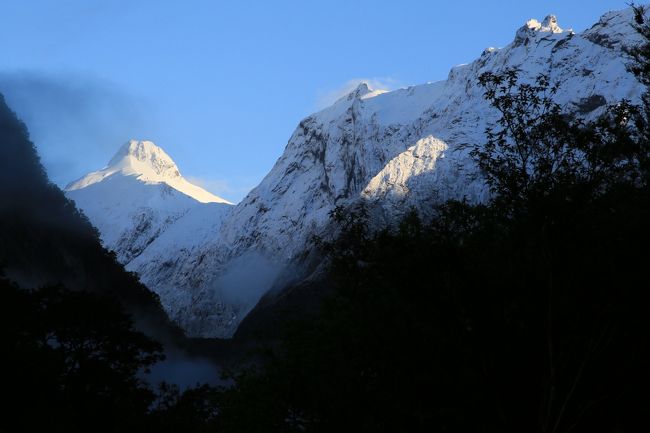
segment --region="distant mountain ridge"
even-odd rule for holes
[[[127,236],[120,236],[111,244],[128,268],[137,272],[146,285],[157,292],[170,316],[192,335],[204,337],[230,337],[267,289],[284,285],[277,277],[300,279],[291,266],[304,254],[310,236],[328,231],[330,211],[339,205],[348,206],[361,201],[368,203],[376,224],[390,224],[414,207],[425,213],[436,203],[455,198],[480,203],[490,195],[469,153],[471,145],[485,143],[485,128],[498,117],[485,98],[477,78],[483,73],[516,68],[527,81],[543,73],[561,85],[556,102],[586,118],[596,117],[610,104],[625,99],[638,100],[643,88],[627,70],[622,48],[639,40],[631,26],[634,16],[630,9],[606,14],[593,27],[581,33],[562,29],[554,15],[542,21],[532,20],[516,31],[513,43],[501,49],[487,48],[475,62],[452,68],[447,80],[388,92],[372,89],[364,82],[334,104],[300,121],[285,150],[265,179],[236,206],[227,206],[227,211],[195,215],[187,225],[160,217],[143,216],[125,224]],[[229,290],[223,287],[223,277],[244,266],[240,258],[252,255],[261,268],[285,270],[266,273],[248,297],[242,295],[234,302]],[[92,212],[102,203],[114,203],[111,190],[119,188],[108,179],[67,192],[95,223],[101,219]],[[163,193],[152,188],[137,200],[164,203],[158,197]],[[185,242],[161,241],[174,230]],[[156,235],[142,235],[150,227],[167,227]],[[142,207],[136,202],[130,204],[120,202],[129,213]],[[96,223],[106,240],[116,229],[102,229],[102,223]],[[255,273],[255,266],[249,265],[248,273]],[[193,230],[201,236],[185,235]],[[94,187],[96,192],[82,196]]]

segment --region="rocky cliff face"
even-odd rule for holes
[[[205,241],[184,249],[152,248],[129,262],[129,268],[137,271],[146,284],[160,294],[167,311],[192,335],[229,337],[278,275],[306,248],[308,238],[327,226],[329,212],[337,205],[348,205],[360,200],[369,201],[385,221],[393,221],[413,206],[425,210],[432,204],[451,198],[465,198],[470,201],[486,200],[488,193],[469,155],[469,146],[485,142],[484,130],[497,117],[484,98],[477,78],[484,72],[518,68],[526,80],[543,73],[561,85],[556,101],[588,118],[601,113],[608,104],[624,99],[637,100],[643,90],[626,68],[621,45],[635,43],[635,35],[631,26],[632,14],[630,10],[606,14],[591,29],[579,34],[561,28],[553,15],[540,22],[532,19],[516,32],[514,42],[501,49],[488,48],[472,63],[453,68],[446,81],[425,84],[389,92],[374,90],[364,83],[329,107],[304,119],[292,135],[283,154],[266,177],[244,200],[221,217],[196,217],[205,223]],[[253,273],[260,278],[245,278]]]

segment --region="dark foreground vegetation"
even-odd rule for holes
[[[330,260],[329,279],[336,293],[326,298],[318,316],[290,323],[280,345],[265,353],[265,362],[232,373],[233,386],[224,388],[200,387],[183,392],[170,385],[153,389],[142,381],[142,372],[161,357],[161,346],[136,330],[119,305],[96,294],[71,292],[55,286],[27,292],[4,280],[0,292],[3,392],[5,397],[0,422],[0,431],[133,432],[547,432],[650,432],[650,127],[650,93],[637,106],[623,100],[594,121],[577,120],[553,103],[554,85],[543,75],[531,83],[520,80],[516,70],[480,77],[486,97],[501,114],[501,120],[487,132],[487,140],[472,152],[494,196],[488,204],[476,205],[461,201],[445,203],[435,210],[436,217],[425,221],[413,213],[392,230],[368,232],[364,207],[336,210],[333,215],[340,228],[340,237],[316,242]],[[647,43],[627,51],[631,69],[646,86],[650,83],[650,28],[639,8],[635,24]]]

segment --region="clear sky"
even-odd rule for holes
[[[593,25],[605,11],[624,8],[629,0],[401,0],[397,1],[335,0],[320,1],[166,0],[3,0],[0,6],[0,90],[17,113],[27,122],[51,178],[60,186],[104,165],[128,138],[152,139],[172,156],[185,176],[229,200],[238,201],[264,177],[281,153],[299,120],[327,104],[353,82],[364,78],[382,87],[393,88],[445,79],[451,66],[475,60],[486,46],[501,47],[511,42],[517,29],[531,18],[543,19],[549,13],[557,14],[561,26],[581,31]]]

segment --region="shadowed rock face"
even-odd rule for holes
[[[159,249],[128,267],[140,274],[143,281],[159,293],[168,312],[195,335],[229,337],[258,300],[257,295],[234,306],[225,301],[220,283],[222,274],[232,272],[233,260],[252,252],[268,261],[267,265],[284,269],[301,257],[311,236],[328,230],[329,213],[337,205],[347,206],[361,200],[371,203],[378,225],[390,223],[414,206],[424,212],[437,202],[453,198],[464,198],[472,202],[487,200],[488,192],[469,154],[469,145],[484,143],[484,130],[497,116],[485,100],[477,79],[484,72],[497,72],[507,68],[520,68],[522,78],[531,79],[547,73],[553,81],[562,84],[556,101],[588,117],[599,115],[607,102],[638,98],[642,90],[635,78],[628,73],[620,49],[623,44],[634,43],[636,36],[630,24],[634,16],[630,10],[605,14],[594,27],[580,34],[563,30],[553,15],[540,22],[533,19],[515,33],[515,42],[501,49],[488,49],[473,63],[452,68],[447,80],[386,92],[375,91],[364,83],[329,107],[302,120],[290,138],[284,152],[264,180],[218,224],[213,225],[198,244],[171,251]],[[276,281],[258,282],[261,291],[280,284]],[[247,272],[253,273],[257,270],[252,265]]]

